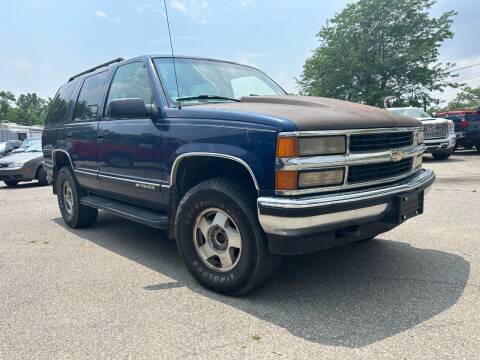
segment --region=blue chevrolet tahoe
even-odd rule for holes
[[[95,67],[70,78],[58,91],[51,106],[43,135],[44,164],[53,178],[53,191],[57,196],[62,217],[69,227],[78,228],[94,225],[99,209],[166,231],[169,237],[176,240],[179,252],[189,271],[202,285],[219,292],[234,295],[246,293],[267,279],[279,264],[282,256],[302,254],[348,243],[368,240],[423,212],[425,192],[434,181],[434,172],[421,168],[424,146],[422,124],[416,120],[391,114],[377,108],[326,98],[290,96],[264,73],[254,68],[230,62],[202,58],[158,56],[151,55],[125,60],[120,58]]]

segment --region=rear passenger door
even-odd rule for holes
[[[120,66],[115,70],[108,92],[104,109],[104,115],[99,124],[99,136],[103,139],[99,143],[99,176],[102,190],[109,193],[122,200],[138,203],[146,206],[162,208],[162,189],[160,180],[162,175],[161,159],[162,137],[162,131],[152,118],[140,117],[111,118],[108,113],[109,103],[114,100],[129,98],[142,98],[146,105],[155,105],[152,87],[145,64],[141,61],[135,61]]]
[[[89,188],[95,189],[99,188],[97,154],[97,133],[98,123],[101,111],[102,96],[105,91],[105,81],[108,75],[108,70],[86,77],[80,90],[75,106],[73,116],[73,121],[68,125],[67,138],[69,142],[69,153],[74,165],[74,171],[77,179],[82,186]]]

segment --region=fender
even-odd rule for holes
[[[261,190],[259,188],[258,182],[254,173],[251,167],[242,159],[235,156],[220,153],[204,152],[188,152],[180,155],[176,158],[172,166],[170,178],[170,186],[174,185],[176,181],[176,174],[179,166],[182,160],[188,157],[199,156],[206,157],[204,156],[210,157],[214,157],[232,160],[237,162],[244,166],[249,173],[257,191]]]

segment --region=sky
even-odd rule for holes
[[[120,56],[126,58],[144,54],[166,54],[170,52],[163,0],[18,0],[12,1],[2,0],[0,15],[0,90],[8,90],[16,94],[34,92],[45,98],[53,96],[60,85],[71,76],[88,68]],[[235,61],[259,67],[291,93],[296,90],[296,79],[300,76],[304,62],[318,45],[316,35],[323,24],[353,0],[167,0],[175,50],[175,54],[209,57]],[[453,9],[459,11],[454,24],[455,38],[445,42],[441,49],[441,61],[457,63],[457,68],[480,63],[480,48],[478,44],[478,17],[480,13],[480,0],[439,0],[432,10],[432,15],[437,16],[443,12]],[[480,65],[459,71],[459,79],[472,86],[480,86]],[[454,97],[456,90],[448,90],[436,96],[448,101]]]

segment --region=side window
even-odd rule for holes
[[[153,103],[153,94],[149,83],[147,70],[145,68],[143,63],[139,62],[134,62],[118,67],[111,84],[106,105],[106,111],[107,113],[109,103],[113,100],[128,98],[140,98],[144,100],[145,104],[149,104]]]
[[[46,120],[46,125],[53,125],[65,122],[67,113],[72,96],[77,84],[75,80],[60,87],[49,108],[48,114]]]
[[[81,89],[75,106],[74,121],[87,121],[94,120],[98,114],[104,82],[109,72],[105,71],[86,78]]]

